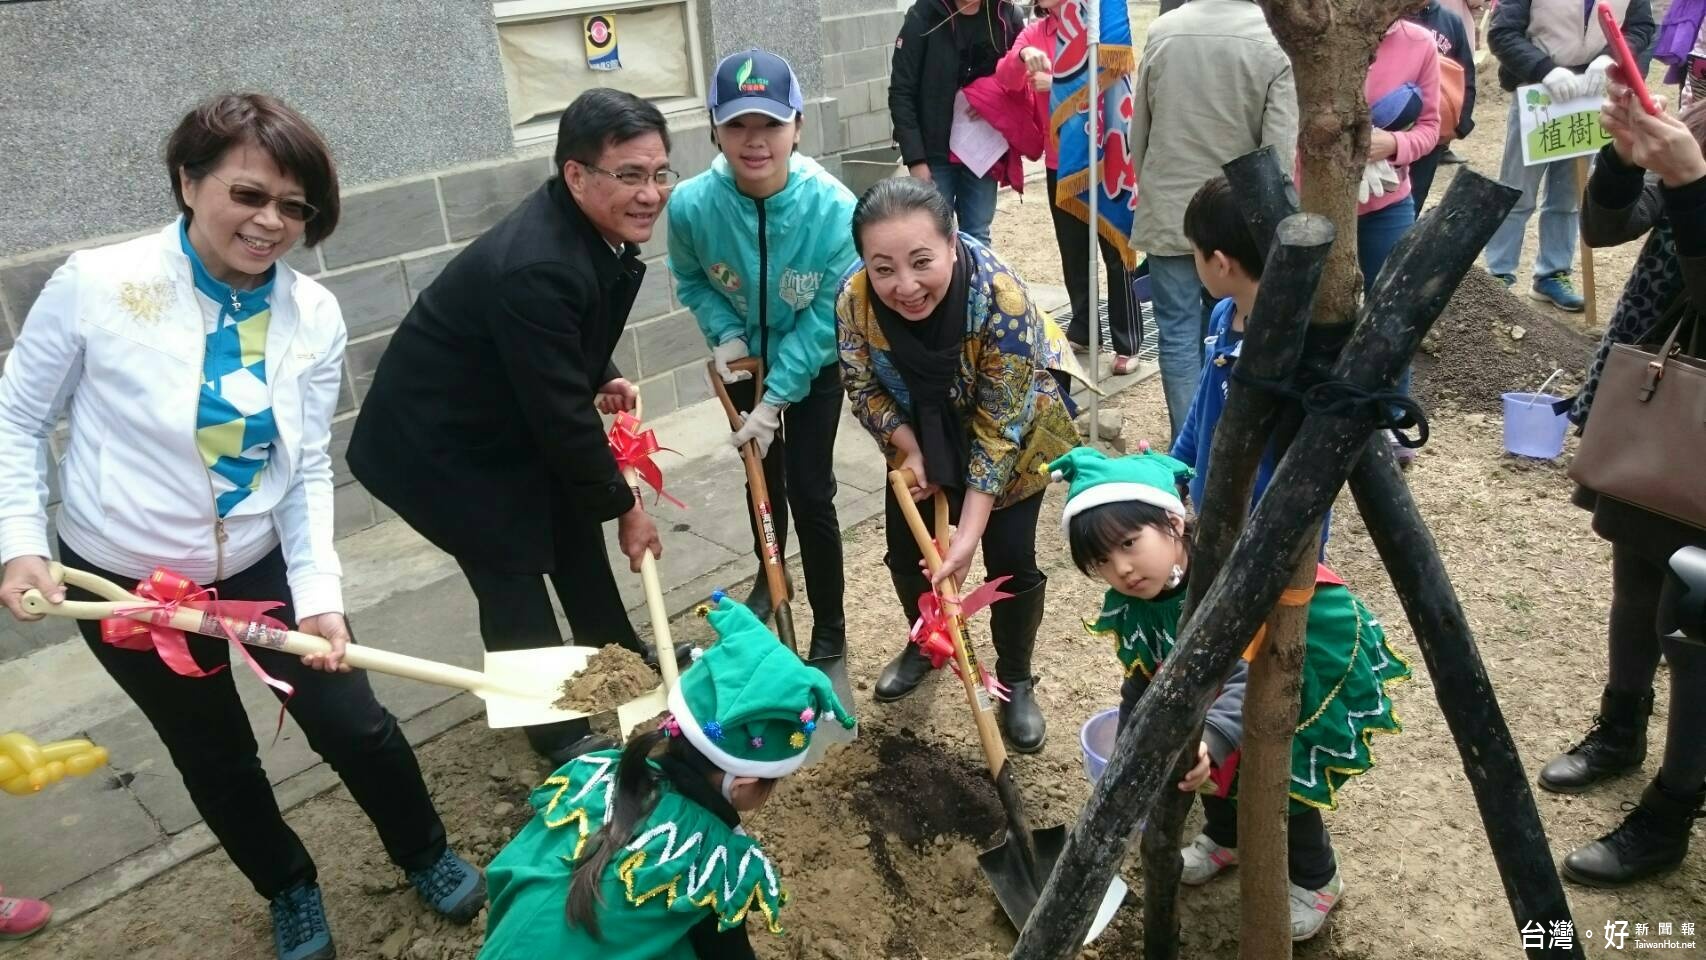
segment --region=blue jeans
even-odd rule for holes
[[[1364,277],[1365,296],[1369,293],[1385,262],[1398,242],[1416,221],[1416,210],[1413,197],[1406,198],[1385,208],[1359,216],[1357,225],[1359,265]],[[1398,390],[1408,396],[1411,382],[1411,367],[1406,364],[1397,382]]]
[[[1574,158],[1537,166],[1523,166],[1518,98],[1513,97],[1508,119],[1507,136],[1499,179],[1503,184],[1523,190],[1521,196],[1485,248],[1486,269],[1493,274],[1514,275],[1518,267],[1527,223],[1536,208],[1542,179],[1545,183],[1545,198],[1541,208],[1539,231],[1540,245],[1534,267],[1536,278],[1571,272],[1579,234],[1578,189]]]
[[[1152,302],[1157,328],[1160,372],[1173,437],[1179,435],[1195,395],[1201,367],[1205,321],[1202,287],[1192,256],[1150,256],[1146,259],[1150,270]]]
[[[962,164],[950,162],[930,162],[929,166],[934,185],[954,210],[959,230],[976,238],[986,246],[991,245],[991,227],[996,209],[997,185],[992,176],[976,177]]]

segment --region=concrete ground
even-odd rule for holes
[[[84,778],[70,778],[32,797],[0,797],[0,881],[10,893],[52,899],[62,923],[216,845],[192,805],[161,742],[133,704],[102,671],[66,622],[38,627],[58,630],[66,639],[21,659],[0,663],[0,731],[19,730],[41,741],[85,736],[111,751],[111,765]],[[663,503],[655,507],[665,551],[659,565],[670,615],[689,609],[717,587],[744,589],[754,573],[741,468],[726,444],[727,424],[716,403],[701,403],[651,422],[663,444],[681,453],[658,455],[669,492],[688,505],[684,511]],[[364,644],[479,669],[482,653],[473,598],[451,558],[432,547],[401,522],[393,520],[340,540],[348,615]],[[300,731],[289,718],[274,741],[279,708],[269,691],[239,665],[237,682],[282,807],[289,808],[335,785],[335,774],[308,748]],[[481,701],[471,694],[376,674],[372,682],[381,700],[397,715],[411,741],[418,744],[482,713]],[[836,443],[839,521],[848,529],[882,510],[884,472],[866,432],[845,414]],[[636,626],[647,632],[640,579],[619,569],[618,581]],[[1065,311],[1064,288],[1033,286],[1039,304],[1057,314]],[[1137,374],[1105,384],[1111,392],[1149,375],[1152,365]],[[613,523],[607,527],[608,552],[616,558]]]

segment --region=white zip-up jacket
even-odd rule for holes
[[[46,516],[46,439],[68,403],[69,437],[61,465],[62,499],[57,532],[72,549],[101,567],[139,580],[162,566],[204,585],[243,571],[282,543],[291,595],[298,618],[342,610],[341,568],[333,543],[333,471],[329,450],[331,421],[337,405],[347,333],[336,298],[322,286],[277,262],[265,354],[265,369],[278,436],[256,489],[221,519],[217,517],[212,482],[197,445],[196,427],[206,339],[219,313],[196,288],[176,223],[157,234],[75,253],[50,279],[30,311],[0,378],[0,562],[27,555],[49,556]]]

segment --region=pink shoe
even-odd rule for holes
[[[21,940],[36,934],[47,925],[51,917],[52,909],[47,903],[37,900],[0,896],[0,940]]]

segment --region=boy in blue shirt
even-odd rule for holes
[[[1214,433],[1225,404],[1232,365],[1240,354],[1245,328],[1258,293],[1265,260],[1224,176],[1207,181],[1187,204],[1183,230],[1192,247],[1198,275],[1205,289],[1219,301],[1211,312],[1209,337],[1205,340],[1203,365],[1193,402],[1171,450],[1171,455],[1193,467],[1195,473],[1188,486],[1192,510],[1200,511]],[[1252,507],[1267,487],[1278,461],[1270,444],[1259,463],[1252,498]],[[1330,512],[1322,528],[1323,557],[1331,517]]]

